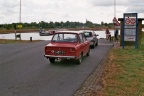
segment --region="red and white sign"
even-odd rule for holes
[[[117,21],[116,17],[113,18],[113,23],[116,23]]]
[[[126,18],[125,21],[125,25],[135,25],[136,23],[136,18]]]
[[[131,24],[134,24],[135,26],[136,22],[136,18],[131,18]]]
[[[116,28],[120,28],[120,24],[116,18],[115,16],[113,19],[113,22]]]
[[[125,21],[126,26],[127,25],[131,24],[130,18],[126,18]]]

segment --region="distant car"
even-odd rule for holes
[[[90,50],[90,43],[86,38],[83,32],[79,31],[58,31],[60,32],[56,32],[53,36],[51,42],[47,45],[45,47],[45,54],[44,56],[52,63],[54,63],[56,59],[72,59],[77,61],[77,64],[80,64],[82,61],[83,56],[89,56]]]
[[[83,31],[88,41],[89,39],[90,43],[90,47],[95,48],[95,46],[99,45],[98,44],[98,40],[97,36],[99,36],[93,31],[89,30],[85,30]]]

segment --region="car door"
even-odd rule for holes
[[[84,49],[85,44],[83,39],[83,35],[81,34],[79,34],[79,42],[80,44],[79,53],[80,51],[79,55],[80,53],[85,51],[85,47]],[[84,52],[83,54],[85,54]]]
[[[93,34],[93,39],[95,42],[96,44],[97,40],[96,35],[94,31]]]
[[[81,48],[83,51],[83,55],[85,55],[89,50],[89,41],[87,41],[85,36],[84,33],[82,33],[79,35],[80,39]]]

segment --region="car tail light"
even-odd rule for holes
[[[76,52],[75,49],[76,48],[70,48],[70,52]]]
[[[50,50],[52,54],[53,53],[56,52],[54,50]]]
[[[45,51],[48,52],[52,50],[51,48],[45,47]]]

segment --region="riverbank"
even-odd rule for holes
[[[44,40],[32,40],[34,41],[26,40],[17,40],[5,39],[0,39],[0,44],[11,44],[22,43],[26,43],[39,42]]]
[[[39,32],[39,29],[17,29],[16,31],[17,33],[21,33],[34,32]],[[15,30],[13,29],[8,30],[4,29],[1,29],[0,32],[0,34],[6,34],[11,33],[15,33]]]

